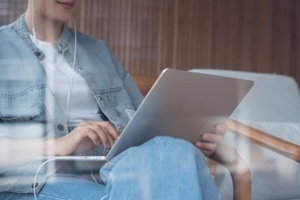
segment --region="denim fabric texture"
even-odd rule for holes
[[[37,196],[39,200],[64,200],[68,199],[77,200],[153,200],[183,200],[187,199],[192,200],[220,200],[221,198],[218,190],[208,171],[205,158],[202,153],[191,144],[183,140],[167,137],[160,136],[152,139],[140,146],[131,148],[125,151],[104,165],[100,170],[100,174],[104,183],[98,183],[73,177],[63,177],[59,176],[49,178],[40,192]],[[8,200],[12,199],[33,200],[34,198],[32,194],[6,193],[0,194],[0,199],[4,199]]]
[[[156,137],[140,146],[130,148],[107,163],[100,170],[100,176],[102,181],[98,183],[77,177],[65,174],[58,176],[56,172],[61,168],[57,163],[43,168],[37,177],[37,184],[33,185],[36,171],[42,161],[31,162],[16,167],[0,168],[0,199],[19,199],[30,200],[34,199],[33,191],[35,187],[39,200],[59,199],[85,199],[90,200],[111,199],[122,200],[153,199],[157,200],[196,199],[220,199],[219,193],[209,173],[204,156],[195,146],[183,140],[167,137]],[[21,123],[29,126],[39,123],[48,125],[44,133],[39,135],[24,135],[24,129],[7,133],[12,138],[61,137],[69,132],[64,111],[59,103],[47,87],[47,79],[40,62],[46,56],[30,41],[23,14],[16,22],[0,28],[0,126],[9,125],[13,126]],[[129,121],[128,111],[135,111],[142,101],[143,97],[131,77],[117,60],[109,49],[102,41],[77,32],[77,57],[74,69],[85,79],[105,118],[114,124],[117,130],[121,132]],[[65,26],[61,36],[55,47],[63,55],[69,64],[73,63],[74,43],[74,30]],[[96,155],[97,150],[90,154]]]
[[[47,132],[43,137],[60,137],[68,133],[68,128],[64,111],[59,103],[47,87],[47,81],[44,70],[40,63],[46,56],[32,43],[24,19],[24,14],[18,20],[11,24],[0,28],[0,126],[11,124],[15,131],[7,133],[10,137],[19,138],[24,133],[24,129],[17,130],[17,125],[22,124],[28,124],[28,126],[38,123],[47,124]],[[131,77],[115,57],[103,41],[102,41],[79,32],[77,34],[77,49],[75,69],[86,81],[101,110],[106,118],[102,120],[108,120],[114,124],[120,134],[128,122],[130,117],[126,111],[130,110],[135,111],[141,102],[143,97]],[[39,161],[34,163],[26,163],[26,165],[9,168],[0,168],[0,191],[11,191],[25,193],[33,191],[32,185],[33,181],[32,171],[36,170],[39,165]],[[74,54],[74,30],[64,26],[61,37],[55,46],[58,52],[63,54],[68,63],[72,65]],[[39,191],[43,185],[47,176],[53,173],[56,169],[48,173],[38,177],[38,185],[37,190]],[[34,136],[26,135],[29,138]],[[94,154],[89,152],[88,155]]]

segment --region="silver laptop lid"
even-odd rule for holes
[[[185,139],[193,143],[198,140],[201,133],[213,131],[216,124],[223,122],[229,117],[253,85],[253,81],[244,80],[205,74],[184,71],[172,69],[165,69],[158,78],[151,89],[146,96],[133,117],[124,130],[114,146],[107,155],[106,159],[109,160],[121,152],[132,146],[137,146],[154,137],[162,135]]]

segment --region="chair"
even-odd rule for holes
[[[272,74],[267,74],[221,70],[199,69],[193,69],[192,72],[213,74],[217,75],[254,80],[255,82],[255,88],[247,96],[226,123],[231,133],[235,135],[231,143],[236,149],[239,150],[235,144],[236,138],[247,138],[252,142],[276,152],[299,163],[300,157],[300,146],[279,138],[252,126],[252,122],[272,122],[281,123],[290,122],[295,123],[300,122],[300,103],[299,90],[293,79],[289,77]],[[253,174],[245,156],[241,154],[237,151],[231,159],[225,158],[219,158],[218,162],[226,168],[230,174],[233,186],[232,196],[228,199],[241,200],[248,200],[252,199],[254,195],[252,178]],[[134,75],[133,77],[143,94],[145,95],[155,81],[157,77],[150,77]],[[208,163],[212,174],[216,175],[216,165],[212,161],[208,159]],[[266,93],[273,93],[270,97],[266,98]],[[287,104],[288,106],[283,108],[281,104]],[[282,91],[279,93],[275,90]],[[266,101],[269,104],[266,106]]]
[[[252,141],[262,146],[278,153],[289,158],[294,160],[300,164],[300,146],[294,144],[273,136],[267,133],[234,120],[228,120],[226,123],[230,131],[248,138]],[[247,165],[244,160],[240,160],[235,163],[238,166],[233,169],[225,165],[225,166],[229,171],[232,177],[234,186],[234,190],[233,199],[236,200],[251,200],[251,177],[249,168],[243,165]],[[238,159],[241,159],[239,154],[237,155]],[[244,163],[238,163],[242,161]],[[242,170],[242,172],[238,171]]]

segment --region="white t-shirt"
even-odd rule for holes
[[[48,42],[37,40],[30,34],[31,39],[36,45],[45,55],[45,59],[41,62],[43,66],[47,76],[47,80],[48,86],[50,90],[61,104],[65,110],[67,115],[66,118],[67,118],[69,127],[73,127],[77,126],[80,122],[84,121],[93,120],[93,121],[101,119],[100,114],[100,110],[93,96],[92,95],[86,82],[66,61],[62,54],[61,54],[56,50],[54,45]]]

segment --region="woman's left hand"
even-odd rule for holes
[[[207,157],[211,157],[217,151],[219,146],[223,146],[219,144],[221,144],[222,143],[224,134],[227,130],[227,126],[224,124],[218,124],[216,127],[215,132],[201,134],[200,138],[195,144],[196,147]]]

